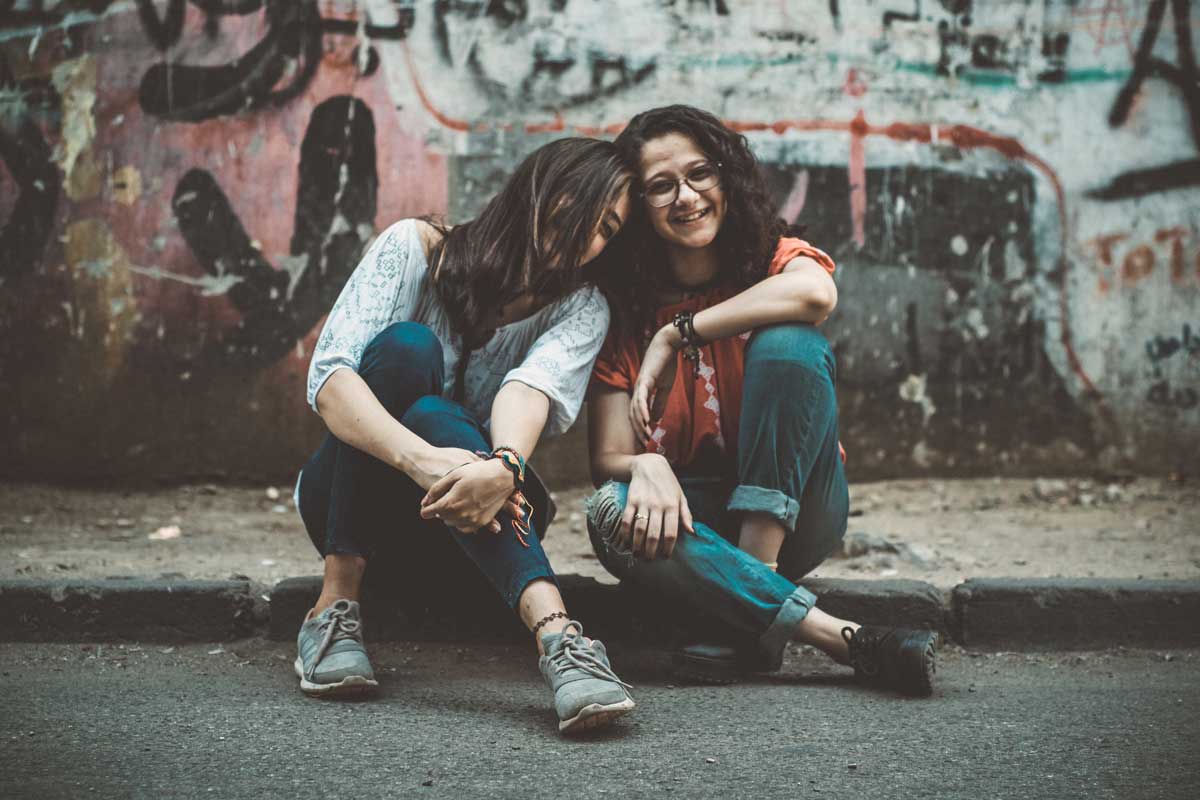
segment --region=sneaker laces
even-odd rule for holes
[[[580,623],[570,621],[562,634],[561,647],[557,653],[550,658],[550,663],[557,674],[561,674],[571,668],[577,668],[596,678],[613,682],[627,689],[632,689],[631,685],[618,678],[609,666],[602,661],[596,653],[591,642],[583,637],[583,630]],[[570,631],[574,628],[575,632]]]
[[[312,680],[318,665],[330,647],[337,641],[348,639],[353,639],[357,641],[357,634],[361,628],[361,621],[347,616],[350,609],[349,603],[344,601],[337,601],[333,605],[325,621],[319,626],[323,633],[322,640],[307,671],[306,679]]]
[[[878,674],[881,667],[878,659],[874,657],[882,641],[890,631],[882,629],[870,629],[861,627],[857,630],[847,626],[842,629],[841,634],[848,647],[848,660],[851,666],[865,676],[872,677]]]

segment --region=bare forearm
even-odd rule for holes
[[[786,272],[765,279],[727,300],[696,313],[693,319],[697,334],[709,341],[726,338],[769,325],[791,322],[821,323],[827,317],[836,303],[836,292],[830,279],[801,272]]]
[[[527,459],[531,456],[544,429],[549,416],[550,406],[549,398],[540,391],[516,380],[503,384],[493,401],[491,417],[491,434],[494,445],[514,448]]]
[[[330,376],[318,394],[317,403],[321,416],[331,433],[340,440],[410,475],[414,475],[417,463],[432,446],[403,425],[388,413],[361,377],[349,369],[339,369]]]
[[[590,468],[593,484],[598,487],[606,481],[611,480],[627,483],[631,480],[637,456],[632,454],[614,451],[603,451],[593,453],[590,463]]]
[[[591,477],[596,487],[608,480],[630,483],[638,462],[647,458],[645,454],[637,455],[638,447],[628,415],[630,395],[623,391],[603,391],[595,394],[589,401],[588,426]]]

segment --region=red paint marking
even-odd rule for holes
[[[855,68],[850,68],[847,73],[846,79],[842,88],[844,93],[849,96],[856,97],[861,97],[867,92],[868,88],[865,82],[861,80]]]
[[[801,170],[795,177],[791,190],[780,211],[780,216],[790,223],[795,224],[803,210],[806,202],[806,198],[809,181],[809,174],[807,170]]]
[[[442,125],[453,130],[464,132],[470,130],[470,123],[466,121],[449,117],[436,108],[425,92],[419,78],[411,52],[406,41],[401,41],[400,45],[403,51],[410,74],[412,78],[413,85],[424,108]]]
[[[861,110],[852,123],[849,155],[848,174],[850,197],[850,207],[853,235],[856,246],[860,249],[865,245],[865,219],[867,203],[864,134],[868,127]]]
[[[531,134],[547,132],[561,132],[566,129],[566,125],[561,113],[556,112],[554,120],[549,122],[541,123],[527,124],[525,127],[526,132]]]
[[[1122,265],[1122,276],[1125,283],[1132,285],[1150,275],[1156,265],[1156,257],[1154,252],[1148,245],[1142,244],[1130,251],[1126,256]]]
[[[1189,231],[1183,227],[1176,227],[1160,229],[1155,233],[1155,242],[1161,243],[1171,242],[1171,253],[1170,260],[1172,281],[1178,283],[1183,281],[1185,276],[1183,237],[1188,235]]]
[[[595,126],[575,125],[571,126],[574,131],[580,135],[597,137],[606,135],[616,137],[624,128],[626,123],[613,123],[605,126]]]
[[[1085,242],[1082,244],[1089,245],[1095,245],[1098,250],[1098,254],[1101,261],[1105,266],[1111,267],[1114,265],[1113,254],[1113,245],[1130,237],[1128,233],[1115,233],[1096,237]]]

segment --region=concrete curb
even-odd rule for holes
[[[978,649],[1014,648],[1027,649],[1090,649],[1116,646],[1151,647],[1200,647],[1200,581],[1164,581],[1083,579],[1055,579],[971,579],[953,589],[954,637],[966,647]]]
[[[803,585],[818,596],[818,608],[838,617],[864,623],[896,626],[925,627],[949,634],[951,618],[942,592],[931,584],[914,580],[818,579],[804,581]]]
[[[244,581],[110,579],[102,580],[38,580],[0,579],[0,641],[94,641],[139,640],[176,642],[189,641],[218,641],[252,635],[264,618],[257,612],[250,584]]]
[[[822,609],[840,617],[891,625],[900,624],[924,626],[949,633],[948,619],[941,592],[931,585],[918,581],[816,580],[804,584],[819,596]],[[493,638],[521,641],[527,634],[500,603],[479,603],[466,608],[450,608],[444,598],[434,609],[395,611],[392,607],[372,608],[370,595],[364,597],[365,637],[376,640],[419,638]],[[587,626],[587,633],[606,639],[662,640],[674,634],[671,617],[638,611],[648,606],[623,588],[578,575],[561,575],[558,580],[567,608]],[[300,622],[319,594],[322,579],[313,576],[280,581],[271,592],[271,618],[268,636],[278,641],[295,638]]]
[[[818,595],[820,607],[833,615],[864,622],[932,627],[971,649],[1101,649],[1118,645],[1136,647],[1200,647],[1200,581],[1166,581],[1071,579],[972,579],[946,595],[932,585],[918,581],[810,580],[804,584]],[[269,608],[257,600],[253,585],[245,581],[140,580],[136,579],[73,581],[0,580],[0,641],[217,641],[264,633],[277,641],[293,640],[303,617],[319,593],[320,579],[314,576],[283,580],[270,591]],[[444,596],[428,600],[428,607],[375,601],[366,596],[367,639],[475,639],[523,641],[525,631],[501,603],[450,601]],[[643,614],[646,607],[632,592],[582,576],[565,575],[558,578],[569,609],[587,624],[588,633],[610,640],[669,641],[679,616]]]

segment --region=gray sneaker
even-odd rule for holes
[[[555,693],[554,703],[559,722],[559,732],[575,732],[599,727],[632,710],[636,705],[627,690],[631,687],[619,679],[612,670],[604,646],[601,642],[585,638],[581,624],[572,620],[561,633],[546,634],[540,637],[545,654],[539,659],[539,667],[548,684]]]
[[[341,598],[316,616],[304,622],[298,636],[298,656],[294,664],[302,691],[311,696],[331,697],[364,694],[378,686],[363,644],[359,603]]]

